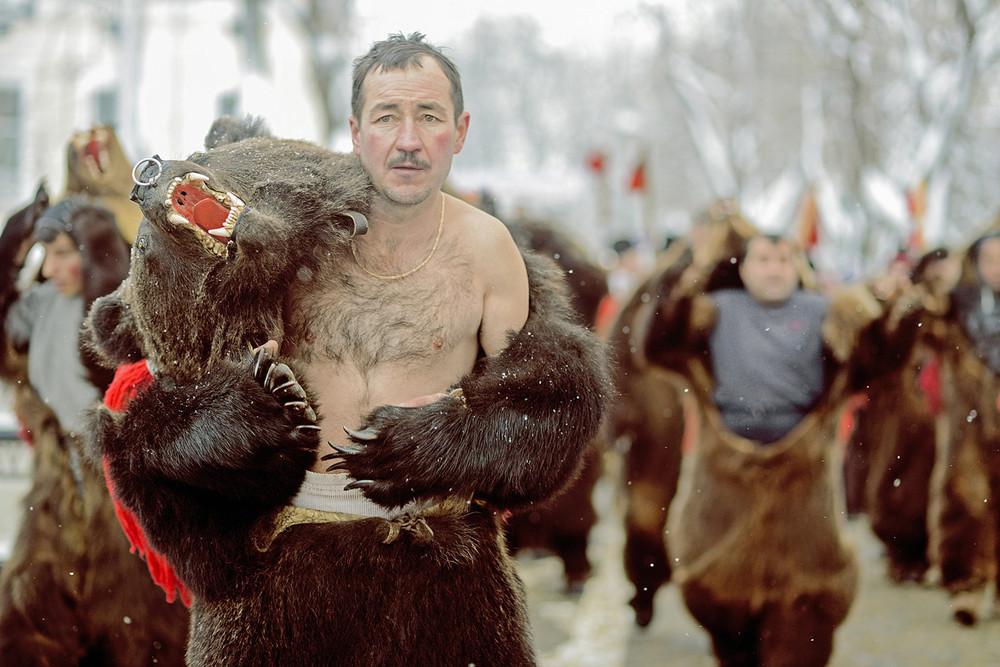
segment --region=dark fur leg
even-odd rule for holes
[[[724,605],[719,603],[709,591],[694,584],[688,584],[681,589],[688,609],[697,622],[705,628],[711,637],[713,649],[721,667],[759,667],[758,655],[759,619],[754,616],[748,607],[736,604]]]
[[[791,606],[776,606],[766,610],[761,618],[759,653],[760,664],[769,667],[820,667],[827,664],[832,653],[834,633],[839,620],[825,609],[822,598],[809,596],[798,599]]]
[[[658,589],[670,580],[672,572],[664,534],[668,511],[676,493],[681,457],[681,441],[684,429],[683,409],[677,390],[671,385],[650,379],[633,400],[650,401],[643,408],[648,418],[631,426],[632,442],[626,456],[626,492],[627,496],[625,560],[626,573],[636,590],[630,603],[635,611],[637,624],[643,628],[651,622],[654,612],[653,602]]]
[[[0,665],[76,665],[85,654],[84,640],[81,636],[81,629],[72,606],[74,596],[67,588],[56,568],[57,562],[41,565],[33,564],[30,578],[14,575],[18,581],[17,597],[25,597],[30,607],[23,609],[18,608],[6,589],[0,602]],[[5,576],[5,589],[10,581]],[[16,565],[12,563],[6,566],[5,570]]]
[[[597,516],[592,499],[593,490],[601,471],[601,454],[596,445],[590,445],[584,455],[584,463],[579,476],[562,492],[538,508],[515,515],[508,521],[506,528],[508,544],[513,554],[524,548],[540,548],[554,552],[563,562],[567,592],[579,593],[591,570],[591,565],[587,556],[587,549],[590,531],[597,521]]]

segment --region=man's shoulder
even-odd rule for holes
[[[473,244],[478,247],[487,248],[495,244],[513,244],[513,239],[508,229],[502,221],[480,209],[456,198],[450,205],[454,206],[457,214],[456,218],[461,225],[465,237]]]
[[[463,201],[455,199],[456,219],[460,226],[462,245],[468,248],[472,256],[483,269],[489,271],[493,267],[502,270],[509,270],[519,262],[523,263],[517,246],[509,230],[504,223],[495,217]]]
[[[705,294],[719,309],[736,306],[740,304],[753,302],[752,298],[743,288],[727,288],[725,289],[715,290]]]
[[[791,302],[799,308],[804,308],[810,311],[819,314],[824,314],[830,305],[830,299],[826,296],[820,293],[812,291],[800,289],[793,293]]]

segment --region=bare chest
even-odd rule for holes
[[[298,356],[308,363],[328,361],[352,366],[366,374],[383,365],[403,365],[414,368],[435,364],[462,349],[478,344],[478,333],[483,314],[483,289],[475,278],[470,262],[454,254],[402,280],[386,281],[364,274],[348,259],[322,279],[323,288],[302,296],[293,302],[290,317]]]

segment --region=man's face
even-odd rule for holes
[[[977,269],[981,280],[984,285],[989,287],[994,291],[1000,292],[1000,237],[986,239],[980,245],[977,260]]]
[[[82,292],[82,263],[80,253],[71,237],[67,234],[60,232],[53,241],[43,243],[45,250],[45,257],[42,269],[42,275],[53,284],[60,293],[66,296],[76,296]]]
[[[960,255],[952,253],[941,259],[935,260],[926,266],[923,273],[923,280],[934,294],[946,294],[952,290],[958,282],[961,276],[961,268]]]
[[[742,262],[739,271],[747,292],[760,303],[780,303],[786,301],[797,288],[799,279],[798,268],[795,261],[795,251],[789,242],[781,240],[776,242],[764,237],[757,237],[750,241],[745,258]]]
[[[360,118],[350,117],[350,124],[354,150],[381,195],[394,204],[411,205],[420,203],[442,187],[450,170],[453,156],[462,150],[469,124],[469,114],[463,111],[456,124],[449,82],[436,60],[424,56],[419,67],[387,71],[375,68],[366,75],[361,88],[362,109]]]

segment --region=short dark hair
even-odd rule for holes
[[[918,283],[924,281],[924,275],[930,266],[934,263],[949,258],[949,252],[947,248],[939,247],[928,252],[921,256],[913,268],[910,274],[911,282]]]
[[[969,250],[969,255],[974,262],[978,261],[982,246],[987,242],[1000,237],[1000,230],[993,230],[976,239]]]
[[[777,234],[757,234],[745,238],[742,242],[738,259],[740,264],[744,261],[748,253],[750,246],[754,240],[760,239],[764,239],[775,245],[782,243],[787,243],[794,246],[794,243],[789,239]]]
[[[74,240],[72,219],[74,214],[86,205],[86,200],[79,196],[70,196],[47,208],[39,217],[35,224],[34,237],[37,242],[49,243],[55,240],[60,233],[66,233]]]
[[[440,48],[426,41],[423,33],[415,32],[408,35],[397,33],[389,35],[387,39],[374,43],[366,54],[354,60],[351,103],[353,116],[359,121],[363,105],[362,94],[362,85],[367,75],[376,67],[383,71],[390,70],[404,70],[414,67],[421,67],[421,59],[426,56],[433,58],[438,63],[451,85],[451,94],[456,122],[464,110],[464,103],[460,75],[453,61],[443,54]]]

